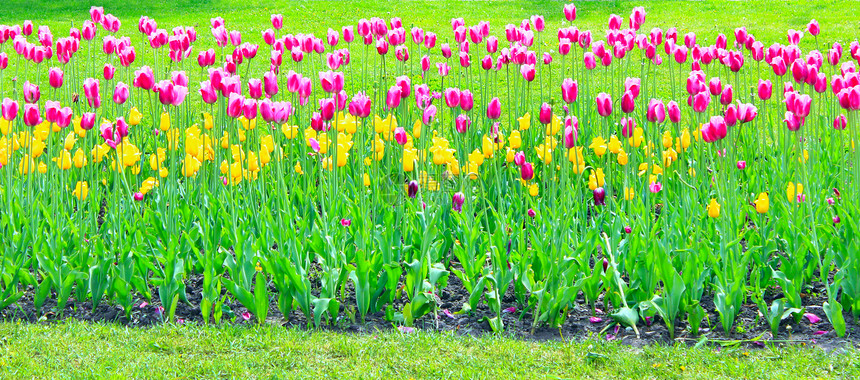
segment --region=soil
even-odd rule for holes
[[[813,323],[805,316],[797,324],[791,316],[782,321],[778,336],[773,336],[765,320],[759,317],[759,310],[750,300],[746,300],[730,335],[723,331],[711,295],[707,291],[701,300],[707,314],[700,327],[699,336],[691,334],[687,320],[676,321],[676,335],[673,343],[665,325],[658,315],[638,323],[639,337],[632,328],[615,327],[610,319],[611,307],[604,305],[602,296],[596,301],[596,311],[590,310],[581,294],[577,296],[575,309],[567,310],[567,318],[562,326],[554,328],[544,326],[532,329],[533,313],[517,304],[511,285],[502,300],[504,335],[516,339],[536,341],[561,341],[599,339],[614,341],[636,347],[658,344],[668,345],[677,343],[693,346],[705,338],[712,344],[732,342],[737,345],[753,348],[791,344],[817,347],[826,351],[843,351],[851,347],[860,348],[860,326],[848,312],[844,314],[848,330],[845,337],[837,337],[821,306],[826,299],[823,286],[816,283],[803,296],[805,312],[819,317],[820,321]],[[493,333],[485,318],[495,317],[483,301],[470,313],[459,313],[463,304],[468,302],[469,295],[459,279],[452,274],[448,278],[448,285],[438,293],[440,303],[436,311],[417,319],[412,330],[386,320],[384,311],[368,314],[363,324],[358,314],[351,282],[347,282],[345,302],[336,321],[323,325],[320,329],[348,333],[370,334],[386,330],[398,330],[404,333],[418,331],[435,331],[476,336]],[[91,302],[76,302],[73,297],[61,310],[57,310],[56,299],[50,296],[39,312],[35,308],[33,302],[34,291],[31,287],[20,300],[0,312],[0,320],[43,324],[60,323],[67,320],[113,323],[130,327],[144,328],[163,323],[164,312],[159,303],[156,290],[152,288],[153,299],[149,300],[136,296],[130,319],[120,306],[103,301],[93,310]],[[204,324],[200,309],[203,276],[195,275],[186,280],[188,303],[179,302],[175,314],[175,324]],[[266,323],[299,329],[312,329],[301,310],[294,310],[286,317],[278,309],[273,296]],[[224,306],[223,324],[250,325],[256,323],[255,316],[245,320],[247,309],[229,296]],[[777,288],[764,296],[768,303],[783,296]],[[401,310],[407,301],[405,294],[394,302],[394,310]],[[314,289],[313,293],[319,295],[319,289]]]

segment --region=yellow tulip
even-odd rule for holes
[[[789,182],[786,189],[787,197],[790,203],[795,202],[797,196],[803,195],[803,185],[799,183],[795,185],[793,182]]]
[[[129,112],[129,119],[128,121],[129,125],[134,126],[139,125],[141,121],[142,117],[142,115],[136,107],[132,107]]]
[[[623,149],[621,149],[617,156],[617,160],[618,164],[622,166],[626,166],[629,160],[628,155]]]
[[[607,145],[605,140],[602,136],[598,136],[593,138],[589,148],[593,150],[598,157],[602,157],[606,153],[607,149]]]
[[[167,131],[169,130],[171,125],[170,116],[168,112],[164,112],[161,114],[160,121],[160,127],[159,127],[161,131]]]
[[[720,216],[720,212],[721,206],[714,198],[711,198],[709,203],[707,207],[707,212],[709,217],[714,218],[716,218]]]
[[[758,213],[763,214],[768,212],[769,208],[769,195],[765,192],[761,192],[758,196],[754,202],[755,208]]]
[[[518,149],[521,147],[522,143],[522,139],[521,134],[519,130],[515,130],[510,133],[510,135],[508,139],[510,147],[514,149]]]
[[[72,159],[71,155],[68,150],[63,149],[60,153],[59,157],[53,158],[59,168],[63,170],[69,170],[72,166]]]
[[[517,119],[520,131],[524,131],[529,129],[530,127],[531,121],[531,117],[530,113],[526,113],[521,117]]]
[[[635,192],[633,188],[628,187],[626,188],[625,189],[624,194],[625,200],[629,201],[635,198]]]
[[[621,150],[622,149],[621,144],[616,135],[612,135],[609,140],[608,147],[609,151],[614,154],[618,154]]]
[[[83,150],[80,148],[78,148],[75,153],[72,159],[73,162],[75,167],[79,169],[87,165],[87,160]]]
[[[531,183],[533,184],[529,185],[529,195],[533,197],[537,196],[539,193],[539,188],[537,184],[538,183]]]
[[[582,174],[584,171],[586,166],[583,155],[583,147],[578,146],[568,150],[568,159],[573,165],[573,171],[577,174]]]
[[[74,196],[80,200],[84,200],[87,196],[89,191],[89,187],[87,182],[85,181],[78,181],[75,186],[75,188],[72,192]]]

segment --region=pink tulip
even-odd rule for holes
[[[565,4],[563,10],[564,16],[567,21],[574,21],[576,18],[576,6],[572,3],[570,4]]]
[[[400,145],[405,145],[408,141],[407,135],[405,130],[401,127],[397,127],[394,132],[394,137],[396,142]]]
[[[30,103],[35,103],[39,101],[40,97],[40,91],[38,86],[28,81],[26,81],[23,86],[23,93],[25,102]]]
[[[204,102],[208,104],[212,104],[216,102],[218,96],[216,91],[209,80],[200,83],[200,87],[199,92]]]
[[[464,111],[468,112],[471,111],[475,104],[475,99],[471,91],[467,90],[463,90],[460,94],[460,108]]]
[[[391,110],[397,108],[400,104],[401,95],[400,97],[401,89],[399,85],[395,84],[388,91],[386,95],[386,105],[387,109]]]
[[[452,55],[452,51],[449,45],[449,44],[446,43],[441,45],[441,51],[443,55],[446,59],[449,59]]]
[[[590,70],[592,70],[597,67],[595,66],[597,65],[596,60],[596,56],[594,53],[590,52],[586,52],[583,59],[585,67]]]
[[[578,83],[569,78],[565,78],[562,83],[561,86],[562,97],[564,101],[569,104],[575,102],[577,98],[578,94]]]
[[[605,117],[611,115],[612,111],[612,99],[608,94],[604,93],[599,93],[596,98],[596,102],[599,115]]]
[[[575,116],[567,116],[565,120],[564,143],[566,148],[570,149],[574,147],[578,139],[578,131],[579,127],[578,120]]]
[[[353,96],[352,100],[349,105],[349,113],[354,116],[364,118],[368,117],[371,111],[371,101],[364,93],[360,92]]]
[[[734,104],[729,104],[726,108],[724,115],[725,120],[727,125],[731,127],[736,125],[739,119],[738,114],[738,107]]]
[[[458,133],[466,133],[471,125],[471,121],[466,114],[460,114],[455,120],[455,127]]]
[[[761,100],[769,100],[772,95],[772,83],[768,80],[761,80],[760,78],[758,85],[757,91],[758,95]]]
[[[437,115],[437,110],[436,106],[431,104],[431,105],[424,109],[424,111],[422,117],[422,122],[426,125],[430,125]]]
[[[628,118],[629,117],[625,117],[621,119],[622,131],[622,137],[629,138],[633,137],[636,126],[636,122],[632,117]]]
[[[488,103],[487,109],[487,118],[493,120],[498,120],[501,115],[501,104],[499,98],[495,97]]]
[[[667,105],[667,112],[669,119],[672,123],[676,123],[676,124],[680,122],[681,112],[678,103],[674,101],[670,101]]]
[[[622,112],[629,114],[635,110],[635,102],[633,93],[629,91],[625,91],[622,97],[621,106]]]
[[[41,124],[42,120],[38,104],[28,103],[24,105],[24,109],[23,118],[25,125],[32,127]]]
[[[790,131],[798,131],[802,127],[805,122],[805,119],[789,111],[785,113],[785,117],[783,121],[786,125],[787,129]]]
[[[248,80],[249,96],[254,99],[260,99],[262,96],[262,82],[256,78],[252,78]]]
[[[122,82],[118,82],[114,90],[113,96],[113,100],[116,104],[120,104],[120,105],[125,103],[129,96],[129,87]]]
[[[444,92],[444,97],[446,106],[450,108],[455,108],[459,106],[460,102],[460,97],[461,93],[459,89],[455,88],[447,88]]]
[[[720,95],[720,103],[723,105],[727,105],[731,103],[733,99],[733,90],[731,85],[726,85]]]
[[[810,96],[806,94],[796,96],[794,103],[793,112],[799,117],[804,118],[809,115],[811,107],[811,102],[812,100]]]
[[[840,130],[844,130],[847,126],[847,119],[845,115],[843,114],[839,114],[834,120],[833,125],[834,129]]]
[[[646,113],[646,117],[649,122],[655,123],[663,123],[665,119],[666,115],[666,108],[664,104],[661,100],[651,99],[649,103],[648,109]]]
[[[2,116],[5,120],[10,121],[14,120],[18,116],[19,106],[16,101],[9,98],[4,98],[2,105]]]
[[[540,123],[546,125],[551,123],[553,114],[552,113],[552,107],[547,103],[543,103],[540,108],[539,115],[539,119]]]
[[[57,89],[62,87],[64,74],[62,70],[56,67],[52,67],[49,71],[49,85],[53,88]]]
[[[662,189],[663,185],[659,182],[651,182],[653,183],[649,184],[649,191],[652,193],[659,193]]]
[[[133,82],[133,85],[144,90],[152,90],[155,85],[154,75],[151,68],[148,66],[144,66],[135,71],[135,78]]]
[[[522,180],[527,181],[528,181],[534,178],[534,170],[532,164],[529,162],[525,162],[520,166],[521,172],[521,176]]]

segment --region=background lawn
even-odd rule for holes
[[[855,350],[827,353],[819,349],[796,346],[777,349],[695,348],[658,346],[635,348],[612,342],[585,340],[578,342],[532,342],[489,336],[479,338],[432,333],[403,334],[392,331],[369,335],[360,335],[332,332],[308,332],[272,326],[256,327],[238,327],[162,326],[150,329],[130,329],[121,326],[72,322],[67,324],[37,325],[0,324],[0,377],[9,378],[241,378],[245,379],[268,378],[504,378],[508,379],[545,378],[848,378],[860,375],[860,360]]]

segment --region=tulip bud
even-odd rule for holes
[[[606,193],[604,188],[602,187],[597,187],[593,192],[593,198],[595,206],[604,206],[605,204],[605,197]]]
[[[458,192],[453,195],[452,202],[452,207],[454,211],[460,212],[462,211],[462,207],[465,201],[465,196],[462,192]]]
[[[408,183],[407,190],[407,194],[409,198],[415,198],[417,194],[419,189],[419,185],[417,181],[413,180]]]
[[[534,178],[534,170],[532,164],[528,162],[526,162],[520,167],[521,169],[521,178],[526,181],[528,181]]]

